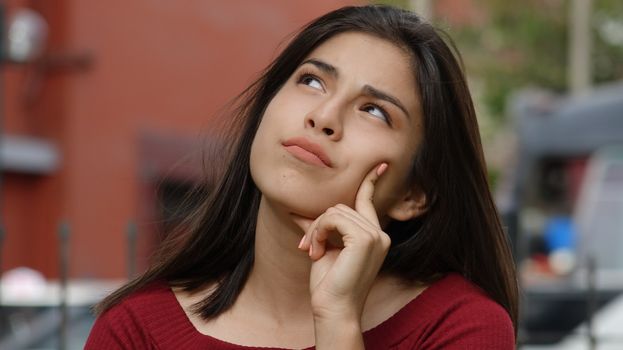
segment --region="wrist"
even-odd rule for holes
[[[331,307],[327,307],[323,306],[319,307],[312,307],[314,322],[323,325],[348,324],[360,324],[361,317],[361,313],[359,309],[352,305],[340,305],[337,303],[330,303]]]
[[[343,318],[315,318],[314,323],[316,343],[316,349],[320,350],[327,349],[333,349],[337,348],[346,349],[363,349],[363,338],[360,320],[351,318],[341,317]]]
[[[361,316],[363,311],[363,307],[365,302],[365,298],[358,298],[351,294],[347,297],[342,298],[326,297],[326,294],[318,293],[312,296],[311,303],[314,320],[324,323],[345,322],[360,322]]]
[[[328,315],[314,315],[314,322],[315,328],[323,328],[330,329],[335,327],[342,328],[352,329],[354,331],[361,330],[361,321],[359,316],[354,314]]]

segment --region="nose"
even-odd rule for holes
[[[339,104],[331,101],[326,101],[326,103],[322,103],[308,113],[305,119],[305,127],[322,133],[327,136],[332,140],[336,141],[342,138],[343,130],[343,111]]]

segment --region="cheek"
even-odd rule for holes
[[[251,169],[252,169],[260,163],[265,162],[270,155],[274,151],[273,147],[279,142],[280,136],[280,132],[285,126],[283,118],[280,118],[281,112],[279,106],[281,105],[277,95],[268,105],[265,110],[253,140],[250,157]]]
[[[403,199],[406,194],[406,185],[405,187],[406,180],[404,176],[396,171],[392,172],[388,170],[379,180],[375,188],[375,194],[374,196],[376,209],[381,213],[385,213],[389,207]]]
[[[398,152],[389,152],[387,148],[378,147],[374,150],[369,150],[366,158],[362,162],[363,166],[358,170],[360,178],[357,184],[358,186],[363,179],[371,170],[376,168],[381,163],[386,162],[388,165],[386,172],[380,177],[375,186],[374,203],[380,215],[384,214],[391,205],[402,199],[406,195],[408,176],[410,171],[412,159],[411,155]]]
[[[272,122],[269,114],[268,107],[263,117],[257,130],[251,146],[249,163],[251,176],[255,183],[259,186],[266,181],[262,179],[270,168],[269,164],[271,160],[270,155],[274,153],[274,149],[271,149],[271,145],[275,143],[273,135],[275,129],[271,126]]]

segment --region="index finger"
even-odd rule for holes
[[[388,166],[388,163],[383,163],[370,171],[363,180],[358,190],[355,201],[355,210],[361,215],[375,225],[380,226],[376,210],[373,204],[373,199],[375,187],[375,184],[379,177],[384,173]]]

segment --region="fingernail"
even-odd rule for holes
[[[377,175],[380,176],[384,173],[388,166],[387,163],[382,163],[377,169]]]
[[[303,244],[305,239],[305,235],[303,235],[303,237],[301,239],[299,244],[298,245],[299,250],[301,248]]]
[[[309,254],[310,258],[312,256],[313,250],[313,245],[310,245]]]

